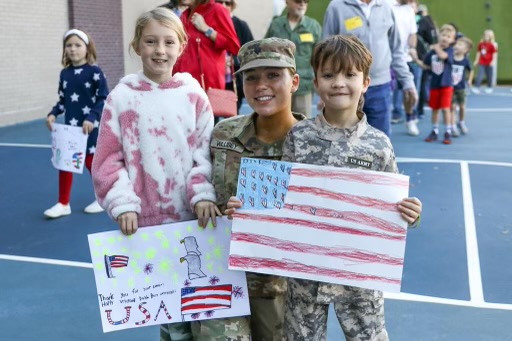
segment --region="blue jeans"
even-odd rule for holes
[[[390,119],[391,117],[391,82],[380,85],[370,86],[368,89],[364,97],[365,101],[363,110],[367,117],[368,123],[372,126],[384,132],[389,137],[391,133]]]
[[[403,92],[402,88],[396,80],[396,85],[393,91],[393,103],[392,118],[397,119],[401,119],[404,115],[403,102]],[[408,64],[410,72],[413,74],[415,87],[418,93],[420,92],[422,73],[423,71],[419,65],[413,62],[409,62]],[[417,114],[416,107],[412,113]]]

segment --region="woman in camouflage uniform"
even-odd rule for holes
[[[282,156],[282,147],[285,136],[295,123],[305,118],[302,114],[291,112],[291,96],[298,88],[299,82],[294,59],[295,45],[286,39],[268,38],[247,43],[240,49],[239,56],[241,66],[238,72],[243,72],[243,85],[245,96],[254,113],[246,116],[240,116],[221,121],[214,129],[212,136],[211,151],[213,158],[213,178],[219,207],[223,212],[230,197],[236,195],[237,181],[241,157],[250,157],[275,160],[280,160]],[[282,340],[282,329],[286,288],[286,279],[276,276],[247,273],[251,316],[247,317],[230,318],[193,322],[192,329],[195,339],[208,340],[251,340],[263,340],[267,341]]]

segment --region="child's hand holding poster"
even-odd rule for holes
[[[82,127],[78,127],[54,123],[52,129],[51,135],[52,141],[52,156],[51,161],[55,168],[60,170],[82,174],[85,160],[88,135],[84,134]]]
[[[119,230],[88,235],[98,295],[103,331],[107,332],[130,328],[160,324],[248,315],[250,314],[245,273],[241,271],[230,271],[227,266],[231,231],[231,222],[225,218],[218,218],[216,228],[210,226],[204,229],[198,226],[196,221],[190,221],[142,228],[130,236],[124,236]]]

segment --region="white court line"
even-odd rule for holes
[[[469,170],[469,166],[467,162],[461,162],[461,176],[464,213],[467,259],[467,261],[470,293],[471,301],[478,303],[484,302],[482,282],[476,228],[474,213]]]
[[[459,164],[463,162],[470,164],[482,165],[495,166],[512,167],[512,163],[504,162],[483,161],[471,160],[467,160],[445,159],[435,159],[419,158],[397,157],[397,162],[402,163],[452,163]]]
[[[464,307],[477,308],[492,309],[507,310],[512,311],[512,304],[490,303],[482,301],[483,302],[468,301],[435,297],[405,293],[384,293],[384,297],[387,299],[416,302],[438,304],[458,306]]]
[[[17,256],[12,255],[0,254],[0,259],[3,260],[19,261],[26,262],[43,264],[56,265],[76,267],[87,268],[93,268],[92,263],[79,262],[71,261],[67,261],[54,259],[42,258],[35,257]]]
[[[470,109],[466,109],[466,112],[476,112],[481,113],[479,112],[490,113],[488,112],[497,113],[512,113],[512,108],[472,108]]]
[[[43,144],[28,144],[10,143],[0,143],[0,147],[16,147],[35,148],[51,148],[51,145]]]
[[[384,293],[384,297],[387,299],[416,302],[449,305],[473,308],[495,309],[512,311],[512,304],[505,304],[481,302],[457,300],[420,295],[405,293]],[[21,261],[35,263],[84,268],[88,268],[92,269],[93,265],[90,263],[58,260],[53,259],[7,255],[5,254],[0,254],[0,260]]]

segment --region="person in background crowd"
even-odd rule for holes
[[[352,34],[359,38],[370,50],[374,59],[370,72],[371,83],[368,90],[365,94],[365,102],[363,110],[367,117],[369,124],[379,129],[389,136],[391,132],[391,83],[390,68],[393,69],[403,89],[404,99],[404,106],[407,112],[416,104],[418,98],[413,76],[409,70],[406,60],[406,53],[401,47],[396,21],[391,8],[387,2],[380,0],[332,0],[329,4],[325,13],[323,28],[323,38],[338,34]]]
[[[266,38],[273,37],[277,37],[290,40],[296,45],[296,53],[295,57],[297,68],[297,72],[301,79],[300,85],[298,91],[293,94],[292,101],[292,111],[302,113],[309,117],[312,115],[313,83],[313,71],[310,65],[310,60],[314,46],[321,38],[321,26],[316,20],[305,15],[308,7],[309,0],[286,0],[286,15],[275,17],[272,21],[265,35]]]
[[[417,36],[416,38],[417,27],[415,15],[415,11],[412,5],[415,4],[414,0],[393,0],[392,6],[396,21],[402,47],[406,54],[406,59],[409,69],[413,75],[416,90],[419,91],[422,69],[413,60],[412,55],[416,54]],[[400,84],[397,81],[393,91],[393,100],[392,123],[400,123],[403,119],[403,92]],[[416,111],[414,107],[410,107],[408,112],[406,112],[406,127],[409,135],[417,136],[420,133],[417,126]]]
[[[185,9],[187,9],[192,0],[170,0],[169,2],[160,6],[160,7],[164,7],[169,9],[171,10],[179,17]]]
[[[204,82],[204,90],[211,88],[218,89],[225,89],[225,76],[226,60],[225,53],[228,52],[235,56],[238,52],[240,45],[230,15],[224,6],[212,0],[186,0],[191,2],[189,6],[182,14],[180,18],[185,28],[188,38],[188,42],[182,56],[176,63],[172,72],[189,72],[202,86]]]
[[[465,122],[466,102],[466,78],[472,79],[472,70],[471,63],[468,58],[468,54],[473,45],[472,41],[466,37],[458,38],[454,46],[454,59],[452,67],[452,76],[454,89],[454,93],[452,101],[451,123],[452,127],[452,136],[457,137],[460,133],[465,134],[469,133]],[[459,109],[459,120],[457,123],[457,106]]]
[[[418,59],[421,61],[425,58],[426,54],[432,49],[429,47],[437,43],[437,30],[435,24],[430,15],[428,15],[428,7],[422,4],[418,6],[418,10],[416,18],[418,28],[417,35],[417,41],[416,50]],[[424,114],[423,106],[428,100],[429,96],[430,72],[422,72],[419,93],[419,100],[416,108],[417,112],[417,116],[419,119],[423,118]]]
[[[226,57],[226,89],[234,90],[234,86],[236,85],[238,99],[237,106],[239,111],[244,96],[242,78],[241,74],[232,75],[232,69],[231,64],[234,60],[234,71],[236,72],[240,67],[240,63],[238,57],[227,52]],[[252,33],[246,21],[243,20],[234,15],[233,12],[237,6],[237,0],[216,0],[216,2],[221,4],[227,8],[230,13],[237,36],[241,45],[254,40]],[[235,79],[236,83],[233,82]]]
[[[448,145],[452,143],[451,137],[452,133],[451,128],[451,107],[453,92],[453,81],[452,76],[453,54],[454,54],[452,45],[455,43],[456,30],[452,24],[444,24],[440,30],[440,34],[439,43],[435,44],[430,52],[424,58],[423,64],[419,63],[428,69],[431,74],[430,91],[429,105],[432,110],[432,131],[424,141],[431,142],[438,140],[439,130],[439,111],[443,112],[443,119],[445,126],[445,130],[443,143]]]
[[[57,115],[64,114],[65,124],[73,126],[81,126],[84,134],[88,134],[85,162],[86,167],[90,172],[96,148],[98,135],[98,128],[105,100],[108,94],[108,86],[103,72],[96,64],[96,49],[90,36],[78,29],[73,29],[66,32],[63,39],[62,65],[64,66],[60,74],[59,85],[59,100],[47,116],[46,123],[50,132]],[[73,178],[73,173],[65,171],[59,171],[59,190],[58,203],[43,212],[47,218],[57,218],[71,214],[70,197]],[[95,200],[83,210],[87,213],[98,213],[104,211]]]
[[[474,87],[472,87],[472,92],[476,94],[480,93],[480,86],[485,73],[485,75],[488,84],[485,90],[486,93],[493,93],[493,75],[494,65],[496,64],[497,56],[497,45],[495,41],[494,32],[489,29],[484,31],[484,34],[477,47],[477,52],[475,57],[474,66],[478,66],[478,71]]]

